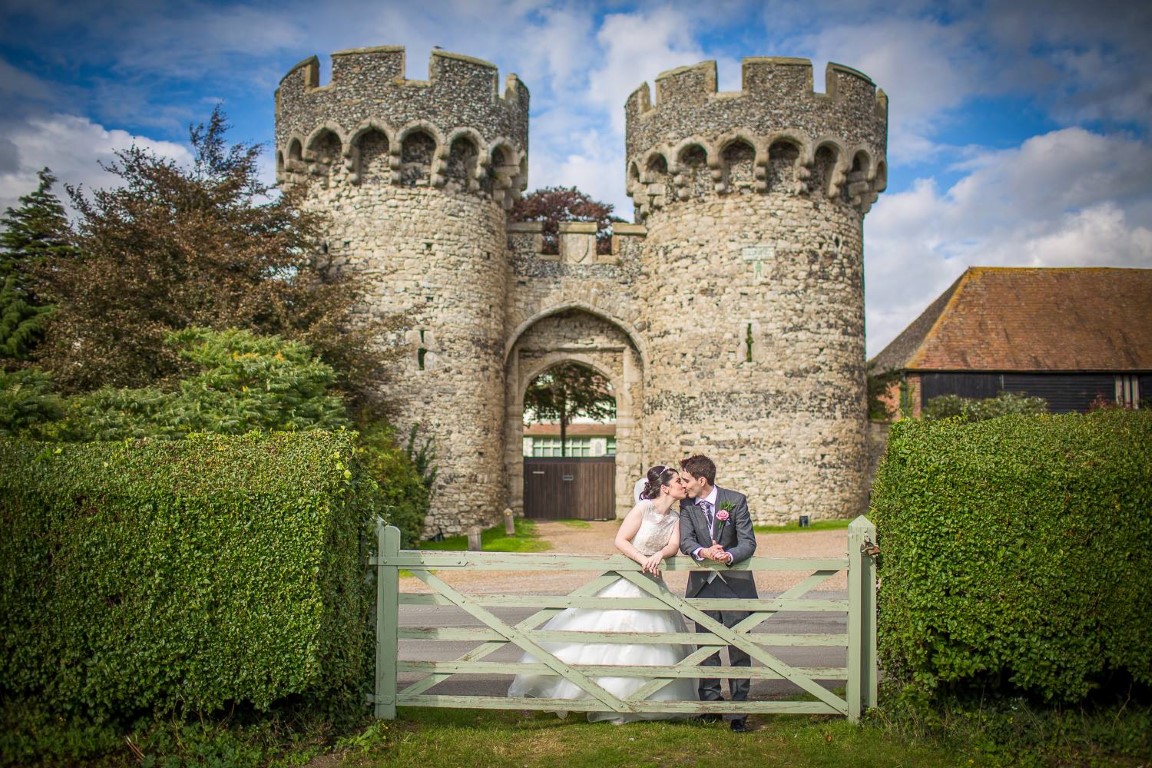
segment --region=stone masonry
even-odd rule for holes
[[[563,225],[558,257],[540,254],[540,225],[508,223],[505,212],[527,187],[528,91],[513,74],[500,93],[495,66],[475,59],[434,50],[427,82],[404,79],[404,49],[390,46],[334,53],[332,83],[321,87],[315,57],[286,74],[276,94],[276,157],[279,183],[306,186],[308,204],[330,219],[326,248],[368,286],[372,311],[405,313],[411,324],[401,343],[409,352],[390,396],[410,423],[420,423],[437,444],[439,475],[427,531],[453,533],[496,522],[505,506],[521,511],[523,486],[521,444],[524,389],[533,378],[563,360],[582,362],[606,376],[617,395],[617,511],[630,509],[632,484],[648,465],[702,452],[717,460],[719,484],[744,491],[758,523],[851,516],[864,511],[868,468],[863,293],[862,218],[885,185],[887,100],[865,75],[829,64],[826,94],[814,93],[809,61],[777,58],[745,59],[741,92],[717,93],[714,61],[674,70],[657,77],[655,103],[646,84],[627,101],[627,182],[638,224],[615,224],[612,255],[596,255],[594,224]]]

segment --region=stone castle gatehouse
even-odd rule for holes
[[[620,516],[632,506],[631,487],[647,466],[702,452],[717,460],[719,484],[744,491],[757,523],[855,515],[866,505],[867,450],[862,220],[886,181],[887,99],[866,76],[843,66],[828,64],[826,93],[814,93],[811,62],[788,58],[745,59],[741,92],[718,93],[714,61],[676,69],[637,89],[626,102],[627,189],[635,204],[637,223],[614,225],[611,255],[596,254],[594,224],[562,225],[559,256],[540,254],[540,224],[509,223],[505,212],[527,187],[529,92],[514,74],[500,91],[497,68],[487,62],[434,50],[426,82],[405,79],[404,48],[384,47],[333,53],[331,83],[321,86],[317,58],[306,59],[284,77],[276,94],[276,153],[279,183],[307,187],[307,204],[329,216],[328,252],[365,282],[374,310],[410,317],[404,370],[388,393],[411,421],[421,423],[437,443],[439,478],[427,529],[453,533],[496,522],[505,506],[521,510],[523,497],[522,419],[524,391],[535,377],[561,361],[583,362],[608,378],[617,397],[616,507]]]

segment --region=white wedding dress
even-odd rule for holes
[[[685,633],[687,628],[680,614],[671,610],[603,609],[583,609],[569,608],[556,615],[543,626],[549,630],[604,632]],[[678,645],[569,643],[565,644],[541,644],[568,664],[648,666],[671,666],[682,660],[693,650],[692,646]],[[553,674],[526,673],[516,676],[509,689],[508,696],[563,699],[584,699],[590,696],[572,682]],[[631,544],[646,557],[666,547],[676,519],[676,508],[660,515],[649,501],[644,510],[642,523]],[[651,696],[650,700],[697,700],[697,679],[681,678],[672,681]],[[664,713],[649,714],[605,712],[589,712],[589,722],[608,721],[616,724],[641,720],[679,719],[687,716]],[[597,683],[618,697],[628,696],[649,681],[644,677],[599,677]],[[649,597],[640,587],[620,578],[599,591],[597,596],[624,598]],[[535,658],[526,653],[520,663],[535,663]],[[656,579],[663,590],[668,591],[662,579]],[[563,718],[567,712],[557,712]]]

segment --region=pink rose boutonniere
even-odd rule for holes
[[[720,504],[720,508],[716,513],[715,518],[718,524],[716,536],[718,540],[727,522],[730,518],[731,511],[733,504],[727,501]]]

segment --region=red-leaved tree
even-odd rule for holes
[[[611,223],[623,220],[612,215],[613,205],[597,201],[574,187],[544,187],[525,196],[516,202],[511,211],[511,220],[516,221],[534,221],[543,223],[543,254],[555,254],[559,252],[559,223],[564,222],[595,222],[597,226],[597,253],[611,253]]]

